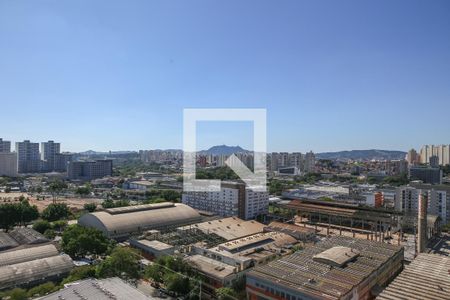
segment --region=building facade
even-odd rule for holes
[[[17,154],[12,152],[0,152],[0,176],[4,176],[15,177],[17,176]]]
[[[187,192],[182,195],[182,203],[186,204],[196,209],[211,212],[225,217],[236,216],[243,219],[251,219],[260,214],[267,212],[269,199],[267,192],[255,192],[245,187],[245,184],[236,182],[222,182],[220,192]]]
[[[441,169],[438,167],[430,167],[418,166],[414,166],[409,169],[409,176],[410,180],[419,180],[423,182],[423,183],[436,184],[441,184],[442,182],[443,173]]]
[[[7,152],[7,153],[11,152],[11,143],[10,141],[6,141],[1,138],[0,139],[0,152]]]
[[[55,171],[56,169],[56,162],[57,156],[60,152],[60,143],[55,143],[55,142],[50,140],[50,141],[41,143],[41,160],[43,161],[42,165],[43,167],[43,171],[49,172],[50,171]]]
[[[104,159],[105,160],[87,161],[71,161],[68,165],[68,178],[71,180],[76,180],[89,181],[95,179],[102,178],[108,176],[112,176],[112,160]]]
[[[450,144],[448,145],[425,145],[421,148],[420,155],[421,163],[428,164],[430,163],[430,158],[433,156],[437,156],[439,159],[439,165],[446,165],[450,164]]]
[[[28,140],[24,140],[26,141],[16,143],[17,161],[18,169],[18,173],[35,173],[40,171],[41,164],[39,152],[39,143],[33,143]]]

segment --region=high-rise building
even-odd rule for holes
[[[50,141],[41,143],[41,159],[43,162],[43,171],[55,171],[56,169],[56,157],[60,152],[60,143],[55,143],[55,142],[50,140]]]
[[[15,177],[17,176],[17,154],[13,152],[0,152],[0,176],[4,176]]]
[[[298,152],[294,152],[289,155],[289,162],[290,160],[289,166],[291,167],[295,167],[299,170],[303,170],[303,157],[302,153]]]
[[[272,152],[270,156],[270,171],[273,172],[277,172],[279,167],[280,167],[279,160],[279,153],[275,152]]]
[[[11,152],[11,143],[10,141],[6,141],[1,138],[0,139],[0,153],[3,152]]]
[[[450,144],[448,145],[425,145],[421,148],[420,155],[421,163],[428,164],[430,163],[430,158],[433,156],[437,156],[439,159],[439,165],[446,165],[450,164]]]
[[[305,163],[304,161],[305,172],[310,173],[315,172],[315,156],[313,152],[311,151],[305,154]]]
[[[55,164],[54,171],[59,172],[67,172],[68,166],[68,165],[73,159],[73,154],[69,153],[57,153],[55,157]]]
[[[419,180],[423,182],[423,183],[436,184],[441,184],[442,182],[443,173],[441,169],[438,167],[418,166],[414,166],[409,168],[409,176],[410,180]]]
[[[242,219],[252,219],[259,215],[267,212],[268,208],[268,192],[255,192],[245,187],[245,184],[237,182],[221,182],[221,191],[217,192],[187,192],[182,195],[182,203],[196,209],[211,212],[225,217],[236,216]]]
[[[32,173],[39,172],[41,164],[40,160],[39,149],[39,143],[33,143],[28,140],[24,140],[23,142],[16,142],[17,161],[18,169],[18,173]]]
[[[108,176],[112,176],[112,160],[104,159],[103,160],[89,161],[71,161],[68,165],[68,177],[70,180],[74,180],[89,181],[95,179],[102,178]]]
[[[406,160],[407,160],[409,165],[415,165],[420,163],[420,156],[415,149],[410,149],[407,154]]]

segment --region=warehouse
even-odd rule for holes
[[[46,245],[38,246],[27,248],[17,250],[7,251],[0,253],[0,267],[2,266],[11,265],[15,264],[34,260],[58,255],[58,252],[55,246],[51,244]]]
[[[310,299],[372,299],[379,288],[384,286],[402,270],[403,248],[396,246],[371,241],[337,236],[325,240],[285,257],[262,266],[258,266],[247,274],[247,291],[248,299],[285,299],[289,300]]]
[[[119,240],[125,240],[133,233],[139,233],[151,229],[167,230],[171,227],[175,227],[195,223],[201,221],[201,216],[195,209],[183,204],[176,204],[168,202],[164,203],[141,205],[107,209],[103,211],[85,214],[78,220],[78,224],[83,226],[95,228],[103,232],[107,237]]]
[[[19,245],[16,240],[12,238],[9,234],[2,231],[0,231],[0,251],[8,250],[9,249],[19,246]]]
[[[403,271],[377,298],[377,300],[405,299],[418,300],[437,300],[450,298],[450,257],[434,254],[420,253],[411,264],[406,267]]]
[[[37,259],[36,259],[14,264],[2,266],[0,268],[0,290],[9,289],[19,286],[30,286],[51,280],[54,280],[62,278],[68,274],[73,267],[73,260],[67,255],[58,255]]]

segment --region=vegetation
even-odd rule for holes
[[[48,191],[52,194],[53,200],[55,203],[57,199],[57,198],[63,191],[67,189],[68,186],[67,185],[64,181],[60,180],[55,180],[49,184]]]
[[[52,292],[59,289],[53,282],[48,282],[34,287],[28,290],[27,295],[30,298],[34,297],[38,297],[43,296]]]
[[[96,276],[96,268],[95,266],[85,265],[87,266],[82,266],[72,269],[68,277],[65,278],[62,282],[62,284],[64,284],[84,279],[89,278],[95,278]]]
[[[148,198],[148,200],[159,200],[175,202],[180,202],[181,198],[181,193],[177,191],[173,190],[164,190],[152,189],[147,191],[146,190],[146,195]],[[153,201],[152,203],[159,202],[157,201]]]
[[[38,220],[40,221],[36,221],[33,225],[33,229],[37,231],[42,234],[47,230],[52,228],[52,227],[51,223],[46,220]]]
[[[71,225],[66,228],[62,236],[62,240],[61,244],[63,251],[73,257],[82,257],[88,255],[105,255],[108,251],[110,249],[111,243],[103,234],[102,232],[93,228],[83,227],[79,225]]]
[[[216,295],[218,300],[224,300],[235,299],[237,296],[235,292],[232,288],[228,287],[221,287],[216,290]]]
[[[75,193],[76,194],[81,196],[85,196],[89,195],[92,191],[91,186],[89,185],[84,185],[86,186],[81,186],[76,188]]]
[[[11,203],[0,204],[0,228],[5,229],[6,231],[15,226],[20,225],[25,225],[38,218],[39,214],[38,210],[36,206],[31,206],[28,201],[22,196],[19,202]]]
[[[133,250],[129,248],[121,247],[117,247],[112,251],[111,255],[99,264],[96,269],[96,275],[99,277],[115,277],[113,276],[121,277],[127,279],[137,279],[140,277],[139,268],[139,255]]]
[[[127,200],[118,200],[116,201],[109,199],[106,200],[101,203],[102,207],[106,209],[109,208],[123,207],[131,205],[129,204],[131,203]]]
[[[11,300],[25,300],[28,298],[26,290],[19,288],[15,288],[13,289],[0,294],[1,298],[0,296],[1,299],[5,298],[9,298]]]
[[[95,203],[87,203],[85,204],[84,205],[84,209],[88,211],[89,212],[94,212],[96,210],[97,206]]]
[[[55,221],[63,219],[67,219],[69,217],[70,211],[68,207],[65,203],[52,203],[46,207],[42,213],[42,218],[48,221]]]
[[[225,167],[221,167],[205,169],[198,169],[196,174],[196,178],[199,179],[211,179],[230,180],[234,180],[239,179],[239,178],[235,172],[230,168],[226,166]]]
[[[409,180],[407,174],[400,174],[402,175],[394,176],[388,176],[383,179],[383,183],[388,184],[394,186],[398,186],[405,185],[409,183]]]

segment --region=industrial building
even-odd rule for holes
[[[0,290],[9,289],[20,286],[26,287],[52,280],[60,279],[68,274],[74,266],[72,259],[67,255],[59,255],[57,250],[54,245],[48,244],[47,245],[35,246],[22,249],[5,251],[0,253]]]
[[[264,232],[281,232],[289,235],[300,241],[306,242],[314,239],[316,234],[315,230],[311,228],[308,228],[292,224],[273,221],[275,222],[271,222],[268,226],[264,227]]]
[[[399,276],[375,299],[380,300],[405,299],[415,300],[433,300],[450,299],[450,277],[449,273],[450,267],[450,257],[435,254],[421,253],[416,258],[410,265],[406,266]]]
[[[157,240],[145,240],[147,239],[136,240],[132,239],[130,242],[130,246],[140,250],[142,255],[148,259],[152,259],[167,255],[173,255],[175,248],[174,246],[165,243]]]
[[[249,300],[260,299],[285,299],[289,300],[310,299],[371,299],[377,293],[377,289],[386,285],[402,270],[403,248],[396,246],[366,240],[362,240],[344,237],[332,237],[282,258],[264,265],[259,266],[247,273],[247,295]]]
[[[196,231],[200,231],[206,234],[214,234],[226,240],[232,240],[256,234],[257,233],[263,232],[264,228],[263,224],[253,220],[248,220],[246,221],[236,217],[228,217],[204,222],[185,226],[177,228],[177,231],[180,233]]]
[[[167,230],[171,227],[175,228],[184,225],[195,223],[201,221],[201,216],[195,209],[183,204],[176,204],[168,202],[163,203],[142,205],[105,209],[104,211],[85,214],[78,220],[78,224],[83,226],[96,228],[104,233],[107,237],[119,240],[125,240],[133,233],[141,233],[148,230],[154,229]]]
[[[119,278],[113,277],[114,278],[98,279],[87,279],[67,284],[64,289],[38,299],[43,300],[76,300],[85,299],[108,300],[130,300],[128,299],[137,300],[147,300],[152,298],[148,297],[136,288],[128,284]]]
[[[0,251],[11,249],[23,245],[33,245],[37,244],[46,243],[50,241],[44,236],[31,228],[16,228],[11,230],[7,233],[0,230]]]

